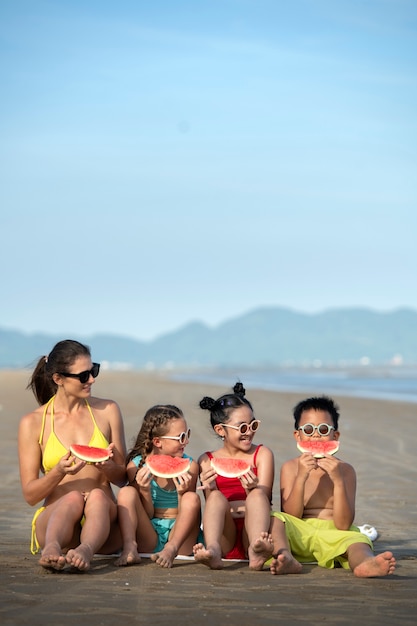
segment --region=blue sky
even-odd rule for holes
[[[0,328],[78,336],[107,332],[148,340],[197,319],[213,326],[261,306],[282,306],[308,313],[334,308],[360,306],[386,312],[401,307],[417,308],[417,172],[416,64],[417,4],[412,0],[292,0],[163,0],[60,0],[3,0],[0,5],[0,135],[0,278],[2,289]]]

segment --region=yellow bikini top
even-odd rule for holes
[[[48,407],[51,406],[51,432],[45,446],[42,459],[42,462],[45,474],[51,470],[68,451],[68,449],[63,445],[55,434],[54,429],[54,402],[55,396],[53,396],[46,405],[43,413],[42,424],[39,440],[39,444],[42,444],[46,418]],[[93,433],[90,441],[88,445],[98,447],[107,448],[109,443],[104,435],[100,430],[97,425],[90,406],[87,400],[85,401],[94,425]]]

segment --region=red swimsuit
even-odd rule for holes
[[[247,495],[245,490],[243,487],[239,478],[228,478],[220,476],[217,476],[216,481],[216,485],[219,491],[226,497],[229,502],[246,500]],[[240,518],[234,518],[234,522],[236,527],[236,537],[234,547],[223,557],[226,559],[232,559],[247,560],[247,554],[243,542],[244,517]],[[253,458],[252,471],[257,475],[256,459],[260,448],[263,444],[259,444],[256,449]],[[211,459],[214,455],[210,452],[206,452],[207,456]]]

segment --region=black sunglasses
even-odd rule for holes
[[[87,370],[77,374],[62,372],[58,372],[59,375],[66,377],[74,378],[79,380],[83,384],[87,383],[90,377],[96,378],[98,376],[100,369],[100,363],[93,363],[91,370]]]

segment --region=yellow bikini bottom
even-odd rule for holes
[[[30,549],[32,554],[35,555],[38,553],[41,547],[37,539],[36,532],[36,521],[40,514],[44,511],[46,507],[42,505],[35,513],[32,520],[31,529],[31,544]],[[83,516],[81,520],[81,526],[85,523],[85,516]]]

